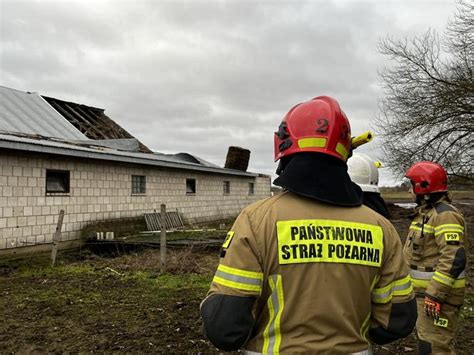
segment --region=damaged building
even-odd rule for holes
[[[201,223],[234,217],[247,205],[270,195],[270,176],[245,171],[248,164],[240,162],[237,166],[220,167],[188,153],[166,154],[155,153],[107,116],[102,109],[8,88],[0,86],[0,251],[10,249],[47,247],[51,244],[60,209],[65,210],[61,241],[71,245],[80,242],[82,228],[96,221],[135,217],[159,210],[162,203],[166,204],[168,210],[177,211],[187,223]]]

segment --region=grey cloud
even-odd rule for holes
[[[239,145],[252,150],[251,168],[263,172],[273,172],[273,132],[284,115],[295,104],[321,94],[336,96],[351,121],[354,135],[368,128],[377,110],[377,99],[380,94],[376,70],[384,64],[375,48],[378,38],[388,33],[404,33],[417,24],[403,26],[405,17],[413,20],[412,11],[419,11],[421,24],[433,26],[433,18],[444,19],[453,5],[446,2],[437,2],[429,8],[425,3],[406,1],[401,7],[395,2],[384,2],[385,6],[375,2],[268,1],[76,1],[0,1],[1,11],[0,84],[104,108],[107,114],[152,148],[162,151],[185,151],[223,165],[228,145]]]

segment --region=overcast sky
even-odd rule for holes
[[[202,1],[198,0],[166,1],[137,0],[123,1],[63,1],[0,0],[0,85],[106,109],[106,114],[153,150],[170,153],[188,152],[220,165],[224,164],[228,146],[235,145],[251,149],[250,171],[273,174],[276,166],[273,160],[273,134],[285,114],[294,104],[321,95],[330,95],[337,99],[351,122],[353,136],[368,130],[378,110],[377,102],[383,94],[380,89],[377,72],[387,64],[386,58],[377,53],[376,46],[379,39],[388,35],[398,38],[420,34],[429,28],[442,30],[455,9],[455,0],[403,1],[256,1]],[[361,152],[376,154],[375,143],[360,148]],[[382,170],[382,185],[391,181]]]

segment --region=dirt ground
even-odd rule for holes
[[[0,260],[0,307],[2,314],[0,325],[0,354],[81,352],[100,353],[106,352],[135,353],[215,353],[219,352],[202,336],[198,307],[207,290],[218,261],[217,250],[191,249],[170,250],[168,257],[168,274],[159,275],[159,250],[155,249],[113,257],[99,256],[87,250],[59,254],[59,264],[54,268],[49,267],[48,256],[19,260]],[[471,354],[474,343],[474,294],[472,278],[469,278],[466,301],[461,313],[461,324],[456,341],[459,354]],[[416,353],[415,336],[410,336],[402,341],[375,349],[376,354]],[[402,237],[407,234],[409,211],[391,204],[392,219]],[[473,231],[473,201],[466,200],[457,205],[464,211],[469,230]],[[471,232],[469,275],[473,275],[474,263],[474,239]]]

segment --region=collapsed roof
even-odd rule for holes
[[[147,165],[208,172],[214,173],[252,177],[260,176],[258,174],[223,168],[188,153],[166,154],[153,152],[105,114],[103,109],[61,100],[28,92],[24,92],[0,86],[0,149],[6,149],[40,153],[54,154],[66,156],[124,162]]]
[[[90,139],[97,140],[136,139],[129,133],[104,113],[104,109],[97,108],[80,104],[65,101],[46,96],[42,96],[49,104],[78,130]],[[139,148],[139,151],[146,153],[152,153],[152,151],[142,143],[137,140]]]

